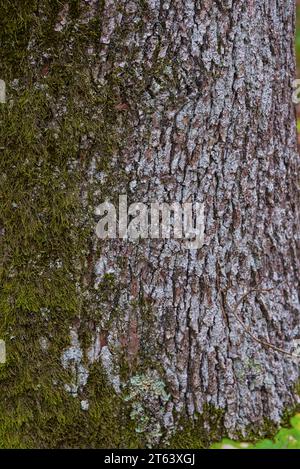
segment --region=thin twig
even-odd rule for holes
[[[256,342],[265,347],[267,347],[272,349],[278,352],[286,355],[291,357],[292,358],[300,359],[300,355],[289,352],[274,345],[268,342],[269,341],[262,340],[256,337],[245,325],[239,317],[237,313],[238,308],[243,302],[249,294],[256,291],[262,293],[271,291],[272,289],[262,290],[264,289],[251,289],[241,297],[241,298],[238,302],[233,310],[231,311],[236,320],[242,327],[247,334]]]

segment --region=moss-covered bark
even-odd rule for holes
[[[86,312],[87,302],[85,291],[86,260],[93,227],[89,223],[89,213],[83,211],[83,193],[90,161],[89,148],[84,147],[86,140],[93,134],[103,156],[101,163],[105,168],[117,141],[114,135],[115,117],[115,85],[113,77],[107,86],[96,89],[90,74],[90,64],[86,49],[97,41],[101,11],[86,24],[78,24],[81,13],[79,2],[69,2],[70,23],[64,32],[54,31],[62,6],[61,2],[52,1],[1,1],[1,76],[7,84],[7,103],[0,108],[1,116],[0,138],[1,142],[1,307],[0,336],[6,341],[7,363],[0,366],[1,392],[0,407],[0,447],[122,447],[139,445],[133,429],[125,418],[126,412],[104,377],[101,365],[97,363],[89,367],[88,387],[75,398],[65,386],[76,386],[78,369],[63,368],[62,353],[70,345],[70,329],[82,318],[82,340],[86,345],[89,340],[89,328],[85,327],[93,317],[93,312]],[[89,400],[89,413],[81,409],[81,401]]]
[[[257,334],[289,350],[299,328],[299,305],[297,295],[299,263],[296,257],[296,174],[295,125],[290,93],[294,68],[292,51],[293,1],[275,10],[272,0],[203,2],[111,1],[1,0],[1,25],[0,76],[7,84],[7,104],[0,104],[1,254],[0,338],[6,341],[7,363],[0,366],[0,447],[143,447],[147,445],[203,447],[228,432],[269,433],[263,422],[278,422],[285,408],[295,404],[293,386],[297,376],[295,364],[289,359],[257,345],[238,326],[230,311],[246,288],[275,288],[278,296],[253,294],[239,312]],[[95,206],[106,198],[116,202],[119,194],[127,193],[130,200],[152,201],[153,197],[184,200],[194,192],[207,205],[206,245],[196,256],[171,243],[100,243],[95,236]],[[283,200],[286,209],[275,211]]]

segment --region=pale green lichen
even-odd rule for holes
[[[147,446],[151,447],[158,444],[163,434],[163,427],[162,422],[166,409],[166,405],[170,399],[170,395],[166,392],[166,385],[155,370],[148,370],[146,373],[138,374],[131,377],[128,384],[125,389],[125,395],[124,400],[131,404],[130,418],[135,422],[135,431],[143,435]]]

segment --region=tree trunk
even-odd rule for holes
[[[291,356],[299,333],[299,197],[295,115],[292,99],[292,81],[294,77],[294,1],[256,0],[139,0],[83,0],[64,2],[49,0],[22,2],[22,6],[1,1],[1,77],[6,83],[7,102],[1,105],[1,259],[1,312],[0,337],[6,341],[7,361],[1,366],[0,443],[3,447],[84,447],[205,446],[218,437],[269,433],[280,421],[285,411],[296,404],[297,361]],[[96,208],[107,199],[117,206],[119,195],[127,194],[128,202],[204,203],[205,235],[201,249],[187,249],[182,239],[98,240],[95,230],[99,218]]]

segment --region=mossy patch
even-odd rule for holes
[[[91,447],[139,447],[139,440],[130,423],[124,404],[107,383],[104,372],[99,364],[92,364],[86,388],[75,398],[66,391],[64,385],[70,381],[70,371],[62,367],[61,359],[62,351],[69,346],[70,327],[83,316],[87,305],[82,279],[86,272],[86,259],[94,226],[92,215],[84,210],[83,189],[90,163],[91,149],[95,147],[102,153],[101,166],[109,171],[109,160],[118,143],[116,132],[118,89],[113,76],[106,86],[96,91],[89,72],[89,60],[84,47],[95,43],[99,30],[99,17],[74,31],[74,23],[79,14],[79,2],[70,1],[70,20],[64,31],[58,34],[53,30],[62,2],[45,1],[2,2],[1,9],[1,57],[0,76],[7,84],[7,103],[0,106],[0,147],[1,203],[0,212],[1,242],[0,337],[6,341],[7,363],[0,365],[1,400],[0,405],[0,448]],[[89,403],[89,410],[83,410],[79,404],[85,398]]]
[[[224,410],[215,408],[209,405],[205,405],[202,414],[197,414],[194,419],[186,418],[188,417],[183,418],[179,421],[178,428],[169,440],[168,439],[167,447],[174,449],[208,449],[212,443],[222,438],[224,429]]]

